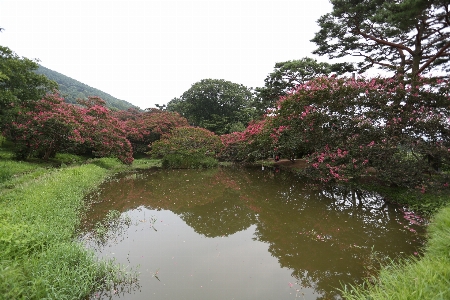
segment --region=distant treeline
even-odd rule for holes
[[[129,108],[139,108],[126,101],[118,99],[100,90],[91,87],[87,85],[69,77],[55,71],[49,69],[40,65],[36,72],[36,73],[45,75],[47,77],[51,80],[55,81],[59,86],[59,90],[67,103],[76,103],[76,100],[80,98],[82,99],[86,99],[90,96],[97,96],[101,98],[106,101],[106,106],[111,109],[123,110],[127,110]]]

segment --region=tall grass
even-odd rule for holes
[[[369,299],[373,300],[390,299],[409,299],[413,300],[424,299],[450,299],[450,205],[440,210],[434,218],[428,229],[429,238],[423,258],[413,258],[397,263],[391,263],[383,268],[380,273],[378,278],[374,278],[375,284],[371,284],[369,280],[363,285],[358,287],[350,286],[344,288],[343,294],[346,299]]]
[[[114,167],[114,163],[110,159],[98,160],[101,166],[93,164],[78,165],[70,168],[48,169],[33,178],[28,174],[35,174],[42,167],[31,164],[24,168],[25,172],[31,172],[17,178],[6,179],[6,183],[14,181],[13,187],[0,193],[0,299],[82,299],[88,296],[92,291],[107,288],[121,280],[132,280],[134,277],[120,269],[112,262],[98,262],[92,253],[75,241],[74,237],[84,205],[83,198],[86,193],[97,186],[111,171],[102,166]],[[22,170],[19,162],[8,162],[12,170],[11,174]],[[27,180],[19,181],[26,176]]]

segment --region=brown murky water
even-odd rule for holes
[[[115,258],[117,262],[135,268],[139,266],[139,284],[110,291],[100,291],[92,295],[92,299],[331,299],[341,299],[337,289],[344,284],[360,284],[364,277],[375,273],[380,261],[418,254],[424,241],[423,219],[397,206],[386,204],[378,195],[335,188],[327,191],[314,189],[310,186],[292,179],[289,174],[279,173],[272,170],[220,168],[206,171],[186,170],[148,170],[137,174],[120,176],[102,185],[99,192],[90,196],[95,202],[86,218],[83,239],[87,246],[95,250],[99,257]],[[95,223],[105,218],[109,210],[119,211],[124,222],[98,240],[94,234]]]

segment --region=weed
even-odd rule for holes
[[[121,236],[124,232],[131,224],[131,218],[127,215],[122,215],[119,211],[115,210],[110,210],[107,214],[104,220],[95,224],[93,232],[95,240],[98,245],[103,245],[109,240],[115,237]]]

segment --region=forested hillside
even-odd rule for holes
[[[76,103],[76,99],[80,98],[83,99],[87,99],[88,96],[97,96],[101,98],[106,101],[106,107],[113,109],[125,110],[133,107],[138,108],[127,101],[118,99],[104,92],[89,86],[76,80],[55,71],[49,69],[40,65],[36,72],[36,73],[45,75],[48,78],[58,83],[60,91],[66,102],[71,103]]]

